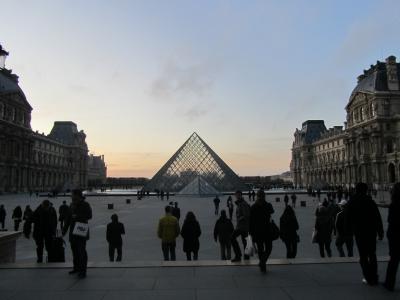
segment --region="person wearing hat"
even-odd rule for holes
[[[112,222],[107,225],[106,239],[109,244],[109,256],[111,263],[112,261],[113,263],[114,259],[115,250],[117,250],[117,255],[116,262],[121,261],[122,257],[122,237],[125,233],[124,225],[118,221],[118,217],[117,214],[113,214],[111,217]]]
[[[354,246],[353,235],[350,229],[345,227],[345,222],[347,210],[347,200],[341,200],[339,204],[340,210],[336,216],[335,224],[336,234],[336,246],[339,253],[340,257],[346,257],[343,247],[344,243],[346,245],[348,257],[353,257],[353,248]]]
[[[86,248],[86,243],[89,238],[88,222],[92,217],[92,211],[91,207],[83,195],[82,190],[76,189],[72,191],[72,200],[70,212],[65,221],[63,231],[63,235],[65,235],[69,228],[69,239],[71,247],[73,259],[73,269],[68,274],[76,274],[77,272],[79,278],[86,278],[87,263],[88,259]]]

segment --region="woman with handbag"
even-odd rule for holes
[[[251,206],[250,213],[250,234],[257,247],[259,259],[259,266],[262,273],[266,273],[266,263],[271,253],[272,249],[272,245],[273,237],[271,237],[271,229],[270,231],[271,223],[271,216],[274,212],[272,205],[266,201],[265,196],[264,190],[260,189],[257,193],[257,199],[255,203]]]
[[[297,254],[297,244],[299,241],[299,237],[297,233],[299,226],[295,213],[292,207],[289,204],[285,209],[280,219],[280,237],[284,243],[286,247],[287,253],[286,258],[295,258]]]

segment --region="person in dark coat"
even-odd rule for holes
[[[270,236],[269,232],[271,220],[271,216],[274,212],[272,205],[266,201],[265,196],[264,190],[260,189],[257,193],[257,199],[255,203],[251,206],[250,213],[250,223],[249,230],[253,240],[257,247],[259,259],[259,265],[261,272],[266,273],[266,263],[271,253],[272,249],[272,239]]]
[[[227,200],[227,206],[229,214],[229,219],[232,220],[234,208],[232,198],[230,195]]]
[[[201,232],[200,226],[193,212],[189,211],[187,214],[182,227],[181,234],[184,240],[183,243],[183,250],[186,254],[188,261],[192,260],[191,254],[193,253],[193,260],[198,260],[198,253],[200,244],[199,243],[199,239]]]
[[[68,216],[67,216],[63,230],[63,235],[65,235],[69,228],[69,239],[71,247],[73,258],[73,269],[68,273],[73,274],[78,273],[79,278],[86,278],[88,255],[87,257],[86,244],[89,237],[89,230],[87,230],[87,233],[83,236],[77,234],[79,227],[75,232],[74,230],[78,222],[79,223],[88,224],[88,222],[92,217],[92,211],[91,207],[88,202],[86,202],[81,190],[77,189],[72,191],[72,201]]]
[[[23,220],[25,221],[29,220],[32,216],[33,212],[31,208],[30,209],[30,205],[27,205],[24,211],[23,216]]]
[[[250,207],[248,203],[244,199],[241,191],[236,191],[235,196],[237,200],[235,202],[236,206],[236,214],[237,224],[231,237],[231,243],[235,256],[231,261],[234,262],[241,262],[242,253],[238,242],[237,237],[241,236],[241,238],[243,245],[244,250],[247,244],[246,239],[248,235],[249,231],[250,219]],[[249,255],[244,255],[244,259],[247,260],[249,259]]]
[[[378,207],[371,197],[367,195],[368,187],[365,183],[357,183],[355,190],[355,194],[351,196],[348,205],[348,209],[345,222],[345,226],[350,228],[350,229],[354,234],[360,257],[360,263],[364,277],[363,282],[372,285],[376,285],[378,282],[377,266],[376,247],[376,243],[377,235],[381,241],[384,234],[382,220]]]
[[[178,206],[178,202],[175,202],[173,207],[172,208],[172,215],[177,218],[178,222],[180,220],[181,212],[179,207]]]
[[[63,203],[59,208],[59,217],[60,227],[63,228],[64,226],[65,221],[69,213],[69,207],[66,203],[66,201],[63,201]]]
[[[50,206],[50,200],[44,200],[33,213],[32,217],[26,221],[33,223],[34,228],[33,231],[33,238],[37,246],[36,253],[37,251],[37,262],[42,264],[43,260],[43,253],[44,247],[48,254],[51,250],[52,240],[56,233],[57,223],[57,218],[55,210]],[[24,226],[24,230],[26,228],[25,236],[29,237],[31,226]]]
[[[389,244],[389,251],[390,259],[388,263],[385,282],[383,284],[386,289],[390,291],[394,290],[396,280],[396,276],[400,260],[400,183],[396,183],[393,188],[391,197],[392,201],[389,207],[387,236]]]
[[[111,262],[115,261],[114,260],[115,250],[117,250],[117,255],[116,262],[121,261],[122,257],[122,237],[125,233],[124,225],[118,221],[118,217],[115,213],[111,217],[112,222],[107,225],[106,238],[106,239],[109,244],[109,257]]]
[[[20,206],[17,206],[13,211],[12,218],[14,221],[14,230],[17,231],[19,230],[19,226],[22,220],[23,214],[22,210]]]
[[[286,193],[284,197],[284,202],[287,207],[289,200],[289,197]]]
[[[280,219],[280,237],[285,244],[287,252],[286,258],[295,258],[297,254],[297,244],[299,240],[297,232],[298,228],[299,230],[299,226],[294,210],[289,204],[285,209]]]
[[[220,200],[218,196],[216,194],[216,196],[213,201],[214,202],[215,210],[215,215],[218,215],[219,213],[219,208]]]
[[[231,258],[231,243],[230,239],[234,229],[233,225],[231,220],[227,218],[225,210],[221,210],[220,214],[220,218],[216,221],[216,223],[214,227],[214,240],[219,242],[220,246],[221,254],[221,260],[230,260]]]
[[[345,253],[343,249],[343,245],[345,244],[347,249],[348,257],[353,257],[353,248],[354,246],[353,235],[349,228],[345,228],[345,222],[347,210],[347,200],[342,200],[339,204],[340,209],[341,209],[338,213],[336,217],[335,223],[336,239],[336,246],[338,250],[340,257],[345,257]]]
[[[325,256],[325,250],[328,257],[332,257],[331,246],[332,235],[333,229],[333,225],[332,218],[327,207],[323,205],[317,209],[316,216],[315,230],[317,234],[316,238],[316,242],[317,242],[319,246],[320,255],[323,259]]]
[[[5,227],[5,225],[6,211],[4,207],[4,205],[0,205],[0,221],[2,228],[3,231]]]
[[[297,197],[295,193],[292,193],[291,197],[292,203],[292,205],[295,209],[296,205]]]

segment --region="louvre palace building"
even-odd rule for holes
[[[31,114],[32,108],[18,83],[18,76],[5,67],[5,59],[9,54],[0,46],[0,192],[53,191],[63,191],[74,188],[86,188],[88,177],[88,148],[85,140],[86,136],[83,131],[79,131],[76,124],[72,122],[55,122],[51,132],[47,135],[33,131],[31,127]]]
[[[358,182],[367,182],[371,188],[379,189],[388,188],[395,182],[399,180],[400,174],[400,88],[399,84],[400,72],[400,64],[396,62],[396,57],[390,55],[384,63],[379,61],[358,77],[358,82],[351,94],[346,109],[346,121],[343,126],[337,126],[327,129],[323,120],[308,120],[303,123],[301,129],[296,129],[292,149],[291,169],[294,185],[298,187],[306,187],[321,188],[325,186],[353,186]]]

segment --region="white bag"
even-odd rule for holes
[[[249,234],[246,238],[246,247],[244,253],[244,254],[249,256],[253,256],[255,252],[253,243],[252,239],[250,235]]]
[[[76,236],[85,237],[85,239],[88,235],[89,225],[86,223],[76,222],[75,225],[74,229],[72,234]]]

